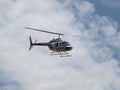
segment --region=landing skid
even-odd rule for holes
[[[64,52],[50,52],[50,55],[59,55],[61,57],[71,57],[73,55],[68,54],[70,53]]]

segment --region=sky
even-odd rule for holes
[[[119,28],[120,22],[120,16],[118,11],[120,7],[120,1],[118,0],[101,0],[33,0],[0,0],[0,42],[1,40],[0,49],[0,90],[120,90],[120,32]],[[50,56],[50,50],[46,47],[33,47],[31,51],[29,51],[29,36],[31,36],[33,40],[37,40],[37,42],[47,42],[53,38],[57,38],[59,36],[44,33],[40,32],[32,31],[25,29],[26,26],[29,27],[42,29],[57,32],[68,34],[77,35],[81,37],[76,37],[64,36],[60,38],[70,42],[74,49],[70,53],[73,57],[66,57],[62,58],[58,56]]]
[[[110,17],[114,20],[120,23],[120,18],[119,20],[120,14],[119,10],[120,8],[120,1],[118,0],[87,0],[94,4],[94,6],[96,10],[97,11],[94,11],[100,15],[104,15],[108,17]]]

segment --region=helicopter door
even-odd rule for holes
[[[55,43],[55,47],[62,47],[62,43]]]
[[[58,47],[60,45],[57,43],[55,43],[55,47]]]
[[[63,44],[59,43],[59,47],[63,46],[61,45]]]

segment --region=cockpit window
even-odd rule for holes
[[[69,43],[67,42],[62,42],[62,45],[65,46],[69,46]]]
[[[62,42],[53,44],[56,46],[54,47],[59,47],[64,46],[62,47],[69,46],[71,45],[67,42],[66,41]]]

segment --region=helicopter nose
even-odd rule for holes
[[[65,50],[68,51],[69,51],[73,49],[73,47],[66,47]]]

